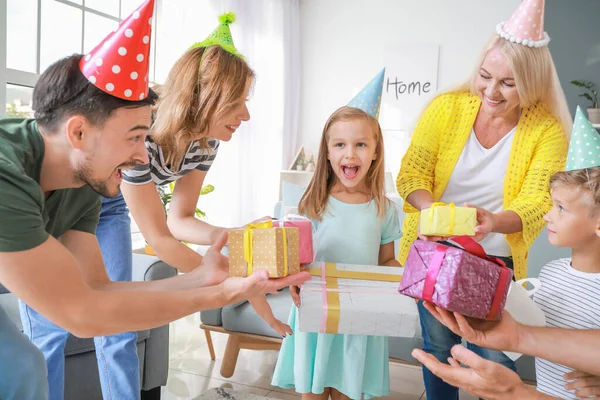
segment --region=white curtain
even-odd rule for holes
[[[221,144],[219,154],[207,176],[205,184],[214,184],[215,191],[200,198],[199,207],[206,212],[208,222],[222,226],[238,226],[265,215],[271,215],[275,204],[278,199],[279,171],[291,161],[297,145],[299,109],[300,50],[299,35],[299,0],[212,0],[200,2],[196,0],[161,0],[157,11],[156,56],[156,80],[160,82],[178,57],[193,43],[201,40],[217,26],[217,16],[230,10],[236,13],[238,19],[231,27],[234,43],[256,73],[256,82],[248,104],[251,119],[239,128],[230,142]]]

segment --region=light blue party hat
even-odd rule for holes
[[[580,107],[578,106],[576,111],[567,160],[566,170],[570,171],[596,167],[600,166],[600,135],[586,117]]]
[[[385,72],[385,68],[370,81],[347,105],[348,106],[358,108],[364,111],[378,120],[380,111],[382,94],[383,85]]]

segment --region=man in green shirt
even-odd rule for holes
[[[95,234],[100,208],[99,194],[108,197],[118,194],[122,176],[121,170],[148,161],[144,140],[151,123],[151,106],[157,97],[151,90],[143,100],[133,101],[113,96],[95,86],[83,76],[72,56],[56,62],[42,74],[34,90],[33,101],[35,120],[0,119],[0,282],[24,302],[59,326],[80,337],[91,337],[152,328],[201,310],[211,309],[275,291],[286,286],[300,284],[310,278],[306,272],[277,280],[269,280],[266,273],[256,273],[248,278],[228,278],[228,259],[219,253],[226,241],[226,234],[209,250],[200,267],[184,275],[156,282],[112,282],[108,278]],[[46,399],[48,391],[44,357],[10,321],[0,307],[0,399]]]

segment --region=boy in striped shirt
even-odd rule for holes
[[[542,268],[539,278],[542,284],[534,299],[546,313],[547,325],[551,327],[577,329],[600,329],[600,166],[586,168],[566,171],[555,174],[550,181],[553,209],[544,217],[548,224],[549,241],[552,245],[572,248],[572,257],[553,261]],[[539,391],[563,399],[575,399],[594,394],[600,394],[600,378],[586,375],[559,364],[536,358],[536,372]]]

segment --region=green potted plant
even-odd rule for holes
[[[166,217],[168,216],[168,212],[175,184],[175,182],[172,182],[167,185],[159,186],[158,185],[157,189],[164,211]],[[214,191],[214,186],[209,184],[201,187],[200,195],[205,195]],[[201,218],[206,218],[206,213],[200,209],[196,207],[195,212],[196,217]],[[152,255],[156,255],[151,246],[146,242],[145,249],[146,254]]]
[[[572,85],[585,89],[583,93],[578,96],[583,97],[591,103],[591,107],[587,109],[589,121],[593,124],[600,124],[600,111],[598,97],[598,92],[595,83],[585,80],[575,80],[571,81]]]
[[[162,204],[164,209],[165,217],[168,215],[168,211],[170,204],[175,184],[175,182],[172,182],[167,185],[157,187]],[[205,185],[201,187],[200,195],[205,195],[214,191],[214,185]],[[196,207],[195,213],[198,218],[206,218],[206,213]]]

